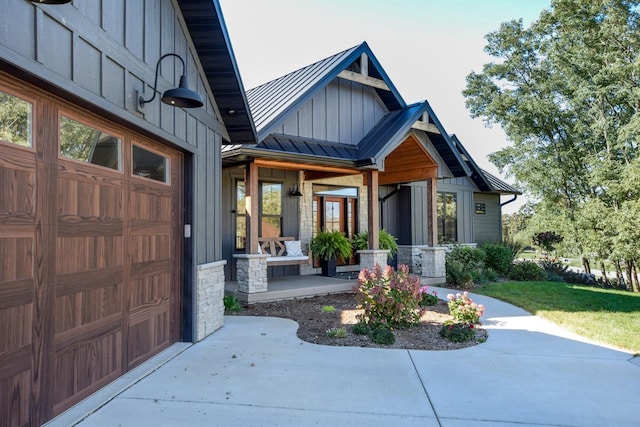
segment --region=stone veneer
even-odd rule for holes
[[[423,245],[398,245],[397,258],[398,265],[403,264],[408,266],[411,273],[418,275],[422,275],[422,265],[423,261],[422,254],[422,248],[426,248],[429,246]]]
[[[379,250],[358,250],[357,252],[360,257],[360,269],[366,269],[373,270],[376,264],[377,264],[383,269],[387,267],[387,262],[389,251],[387,250]]]
[[[430,284],[445,283],[446,279],[446,270],[445,259],[446,247],[421,247],[422,257],[422,267],[421,276],[430,280]]]
[[[226,264],[226,260],[197,265],[197,294],[195,303],[196,313],[196,341],[202,340],[223,326],[224,306],[223,300],[225,280],[224,267]]]
[[[269,255],[265,254],[234,254],[233,257],[237,259],[237,281],[238,291],[248,293],[266,292],[268,288],[267,273],[267,259]]]

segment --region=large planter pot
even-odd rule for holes
[[[321,260],[321,268],[322,276],[328,277],[332,277],[336,276],[337,259],[332,259],[330,260]]]

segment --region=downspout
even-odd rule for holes
[[[500,204],[501,208],[502,207],[508,204],[513,202],[517,199],[518,195],[516,194],[514,194],[512,199],[508,200],[505,202]]]

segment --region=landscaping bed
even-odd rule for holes
[[[255,303],[231,315],[282,317],[296,321],[299,325],[297,336],[302,340],[316,344],[338,346],[374,347],[383,348],[427,350],[450,350],[464,348],[484,342],[487,338],[487,331],[477,324],[475,338],[465,342],[452,342],[440,336],[440,331],[447,320],[452,320],[446,301],[441,300],[435,305],[429,306],[417,325],[401,329],[394,329],[395,343],[388,345],[376,344],[366,335],[355,335],[350,328],[358,322],[357,315],[363,312],[358,309],[354,293],[343,293],[271,302]],[[346,329],[346,336],[342,338],[330,337],[326,331],[341,328]]]

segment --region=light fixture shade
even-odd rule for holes
[[[71,3],[72,0],[31,0],[31,2],[35,3],[46,4],[59,5],[64,4]]]
[[[165,103],[174,106],[185,108],[198,108],[203,106],[203,102],[201,96],[197,93],[188,88],[187,79],[186,75],[182,75],[180,78],[180,83],[178,88],[167,90],[162,96],[161,100]]]

